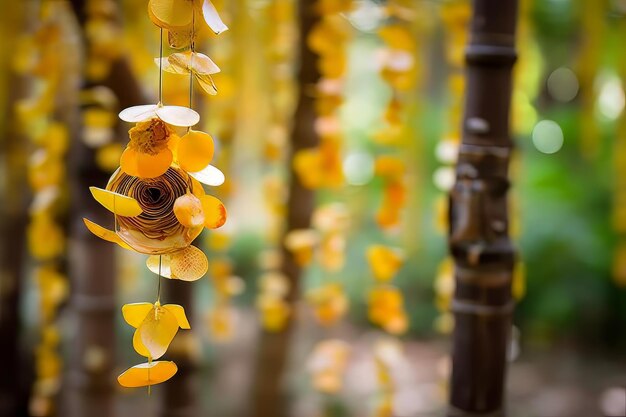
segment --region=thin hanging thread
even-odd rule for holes
[[[158,276],[157,298],[157,303],[161,304],[160,303],[161,291],[161,280],[162,274],[161,276],[162,264],[162,255],[159,255],[159,259]],[[156,315],[156,311],[155,309],[155,313]]]
[[[190,47],[191,55],[190,53],[189,72],[189,109],[193,109],[193,61],[195,50],[195,12],[192,17],[192,26],[190,43]],[[192,127],[187,127],[188,132]]]
[[[116,197],[114,194],[113,199],[113,205],[114,223],[114,231],[117,232],[118,230],[118,226],[116,210]]]
[[[158,103],[162,105],[162,70],[163,48],[163,30],[161,27],[160,32],[160,42],[159,63],[159,76],[158,95]]]

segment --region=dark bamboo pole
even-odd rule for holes
[[[512,82],[512,67],[516,59],[515,42],[515,30],[517,14],[517,0],[474,0],[470,42],[466,50],[467,86],[462,140],[456,172],[456,183],[451,193],[449,246],[455,262],[456,289],[452,306],[456,322],[453,339],[452,370],[449,417],[488,416],[504,416],[503,403],[507,350],[512,319],[513,305],[511,294],[511,280],[515,254],[508,235],[507,192],[509,187],[508,172],[509,157],[513,146],[509,130],[509,116]]]
[[[15,417],[26,416],[28,412],[28,396],[32,386],[33,376],[30,356],[21,350],[20,308],[23,284],[25,280],[24,262],[25,254],[25,232],[28,221],[28,202],[31,197],[27,191],[27,176],[24,168],[27,163],[27,139],[18,130],[15,122],[13,105],[19,97],[23,97],[27,81],[11,71],[10,60],[6,59],[0,65],[0,88],[3,92],[4,103],[0,103],[0,158],[1,174],[4,184],[0,198],[3,203],[0,209],[0,319],[0,357],[4,362],[0,376],[0,417]],[[32,26],[33,20],[28,13],[29,7],[21,5],[6,8],[0,20],[0,56],[7,56],[13,44],[11,38]]]
[[[300,150],[317,146],[319,139],[313,128],[315,119],[314,98],[311,92],[320,77],[317,68],[317,55],[308,48],[306,41],[309,33],[319,19],[314,0],[300,0],[298,13],[299,29],[299,41],[298,50],[300,63],[297,80],[299,88],[298,101],[291,136],[291,147],[288,159],[289,169],[289,191],[287,201],[285,235],[293,230],[309,228],[314,204],[314,192],[303,185],[294,170],[292,163],[294,155]],[[283,261],[281,269],[291,284],[287,299],[292,309],[292,314],[286,327],[279,333],[263,332],[260,343],[254,385],[252,414],[256,417],[283,417],[287,415],[287,404],[282,385],[289,351],[289,344],[297,312],[295,303],[299,292],[299,280],[301,269],[295,261],[290,251],[285,248],[283,239]]]
[[[23,266],[25,243],[25,232],[27,221],[27,185],[25,168],[27,160],[25,144],[27,139],[15,129],[15,123],[10,123],[11,111],[7,111],[0,121],[1,130],[0,149],[0,158],[3,168],[1,174],[6,184],[0,198],[3,202],[0,213],[0,333],[2,340],[0,344],[0,357],[5,361],[0,376],[0,417],[14,417],[26,414],[27,405],[26,392],[31,388],[26,388],[32,381],[28,372],[24,372],[23,366],[25,357],[20,350],[20,302],[25,272]],[[10,81],[6,83],[8,93],[6,98],[9,103],[14,103],[23,84],[14,75],[7,77]]]

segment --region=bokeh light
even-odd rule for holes
[[[552,154],[557,152],[562,148],[564,141],[564,136],[561,127],[555,122],[551,120],[542,120],[535,125],[532,134],[532,141],[537,150],[546,154]]]
[[[371,155],[365,152],[353,152],[345,157],[343,164],[343,171],[347,182],[351,185],[365,185],[373,178],[374,172],[374,161]]]
[[[579,89],[579,83],[576,74],[570,69],[566,67],[560,67],[553,71],[549,76],[547,80],[547,89],[551,96],[556,100],[562,102],[568,102],[574,99],[578,93]]]

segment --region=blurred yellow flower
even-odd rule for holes
[[[329,283],[312,290],[307,293],[306,298],[311,305],[313,309],[314,316],[321,325],[326,326],[330,326],[334,324],[343,317],[348,310],[349,305],[349,301],[345,293],[341,284],[337,283]]]

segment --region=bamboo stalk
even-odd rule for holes
[[[508,177],[509,158],[513,146],[509,130],[509,117],[512,83],[512,68],[516,58],[515,43],[515,30],[517,14],[517,0],[474,0],[470,42],[466,50],[467,76],[467,87],[462,141],[456,171],[456,183],[451,193],[449,244],[455,263],[456,290],[452,306],[456,324],[453,337],[452,370],[449,417],[472,416],[504,416],[503,403],[507,354],[513,311],[511,284],[515,253],[508,235],[507,191],[510,185]]]
[[[0,290],[0,331],[3,341],[0,345],[0,356],[5,361],[0,377],[0,417],[12,417],[25,414],[27,406],[25,385],[32,382],[30,373],[23,369],[25,356],[20,349],[20,318],[19,314],[23,284],[25,277],[23,265],[25,241],[25,232],[27,221],[27,195],[24,191],[27,187],[26,174],[23,168],[26,164],[25,138],[17,132],[8,121],[11,113],[7,111],[7,116],[0,121],[0,126],[4,126],[0,141],[0,159],[4,168],[1,174],[6,185],[4,189],[2,199],[4,203],[0,212]],[[23,83],[14,76],[9,76],[7,101],[13,103]]]
[[[286,225],[283,237],[292,230],[309,228],[314,205],[314,192],[303,185],[293,168],[292,161],[298,151],[317,146],[319,139],[313,128],[315,119],[314,98],[310,92],[320,77],[316,66],[317,56],[308,47],[306,42],[308,35],[318,20],[318,15],[314,8],[315,0],[300,0],[298,13],[300,35],[298,48],[300,63],[297,82],[299,87],[298,102],[294,117],[294,124],[292,129],[290,154],[287,159],[289,165],[289,189],[286,208]],[[253,415],[257,417],[282,417],[287,415],[286,399],[282,387],[292,331],[296,313],[296,301],[299,290],[299,281],[301,270],[290,252],[284,245],[284,239],[281,240],[283,260],[281,271],[290,281],[290,289],[286,299],[291,307],[292,314],[285,328],[279,333],[264,332],[261,338],[257,363],[253,396]]]

